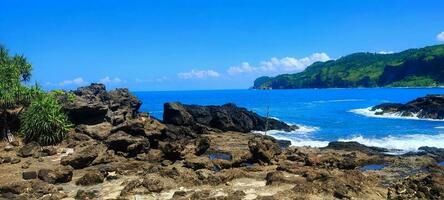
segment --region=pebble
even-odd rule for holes
[[[9,151],[13,150],[14,147],[10,145],[7,145],[4,149],[5,151]]]
[[[22,172],[22,178],[25,180],[35,179],[37,178],[37,174],[36,171],[26,171]]]
[[[21,162],[22,161],[18,158],[14,158],[11,160],[11,164],[16,164]]]

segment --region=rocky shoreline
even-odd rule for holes
[[[372,107],[370,111],[375,111],[375,115],[384,115],[388,114],[391,115],[395,115],[403,117],[416,117],[420,119],[444,120],[444,95],[426,95],[428,96],[418,98],[405,104],[395,103],[385,103]]]
[[[396,156],[386,154],[386,149],[365,146],[355,142],[332,142],[326,148],[289,147],[289,143],[259,134],[252,134],[252,130],[268,130],[275,129],[289,131],[299,128],[273,119],[268,119],[233,104],[218,106],[185,105],[177,102],[165,103],[163,121],[153,118],[148,113],[138,112],[142,103],[126,89],[106,90],[104,85],[94,84],[74,90],[75,98],[71,100],[66,93],[58,96],[75,127],[61,144],[56,146],[41,146],[33,142],[25,144],[19,141],[12,143],[0,143],[0,188],[1,198],[8,199],[416,199],[444,199],[444,167],[437,165],[444,158],[444,149],[423,147],[420,152]]]

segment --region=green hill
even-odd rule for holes
[[[305,71],[294,74],[285,74],[274,77],[260,77],[255,80],[253,88],[260,89],[283,89],[306,88],[339,88],[362,87],[409,87],[432,86],[440,86],[444,85],[444,45],[436,45],[417,49],[410,49],[402,52],[390,54],[362,53],[356,53],[334,60],[323,62],[317,62],[309,66]]]

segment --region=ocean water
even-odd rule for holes
[[[381,103],[392,102],[404,103],[427,94],[444,94],[444,89],[438,88],[376,88],[372,89],[307,89],[285,90],[225,90],[203,91],[176,91],[154,92],[135,92],[135,95],[143,101],[141,109],[162,120],[163,103],[177,101],[187,104],[212,105],[220,105],[231,102],[265,116],[268,105],[270,116],[289,123],[298,125],[302,128],[295,132],[268,131],[267,134],[277,138],[291,140],[293,146],[304,146],[321,147],[325,146],[331,141],[356,141],[366,145],[382,147],[400,151],[395,152],[415,151],[422,146],[431,146],[444,148],[444,121],[428,120],[419,120],[415,118],[401,118],[397,116],[374,116],[367,108]]]

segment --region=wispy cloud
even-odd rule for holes
[[[151,79],[145,79],[137,78],[135,79],[136,83],[140,83],[153,82],[161,83],[169,80],[170,79],[166,76],[164,76],[160,77]]]
[[[376,53],[380,54],[392,54],[395,52],[393,51],[380,51]]]
[[[99,82],[101,83],[108,84],[119,83],[126,82],[121,79],[117,77],[113,78],[111,78],[108,76],[105,77],[100,79]]]
[[[440,32],[436,37],[437,40],[443,42],[444,42],[444,31],[442,32]]]
[[[196,70],[192,69],[194,70],[187,72],[178,73],[177,76],[182,79],[202,79],[210,77],[216,78],[214,77],[219,77],[220,75],[217,71],[211,70]]]
[[[255,67],[246,62],[241,63],[241,65],[237,66],[232,66],[228,68],[227,73],[232,76],[245,73],[256,73],[260,74],[269,73],[286,73],[291,72],[295,73],[299,72],[304,71],[307,67],[315,62],[322,61],[327,61],[331,58],[325,53],[315,53],[309,56],[301,58],[287,57],[281,58],[273,57],[269,60],[264,61],[260,62],[259,66]]]
[[[77,78],[70,80],[65,80],[59,83],[60,86],[75,85],[82,85],[88,83],[84,81],[82,77],[77,77]]]

